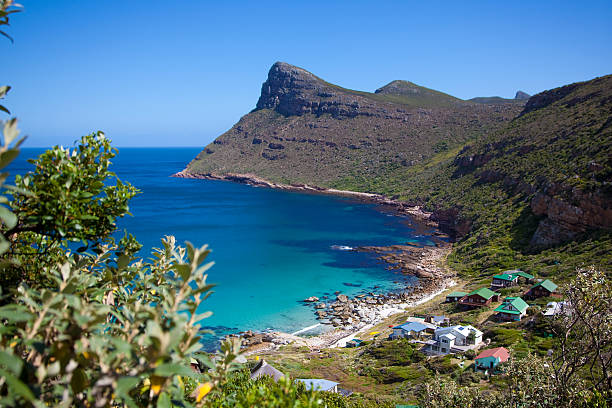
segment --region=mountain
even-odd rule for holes
[[[545,91],[526,99],[520,91],[512,103],[478,103],[466,101],[404,81],[394,81],[372,93],[349,90],[328,83],[305,70],[283,63],[276,63],[271,67],[255,109],[201,152],[180,175],[187,177],[214,178],[328,188],[381,194],[395,200],[400,211],[416,205],[432,213],[431,219],[457,239],[448,261],[451,267],[465,275],[479,278],[504,269],[522,268],[540,276],[562,281],[572,276],[578,267],[593,264],[612,271],[612,75]]]
[[[498,96],[486,97],[476,97],[468,100],[471,102],[486,104],[518,104],[523,105],[530,97],[530,95],[520,90],[516,92],[514,99],[510,99],[504,98]]]
[[[453,148],[500,127],[520,112],[523,106],[489,106],[466,101],[404,81],[394,81],[373,93],[350,90],[329,83],[303,69],[278,61],[271,67],[255,109],[243,117],[230,129],[205,148],[182,172],[183,176],[225,178],[234,178],[238,175],[256,176],[276,183],[313,185],[323,187],[336,187],[346,179],[369,178],[385,173],[388,168],[413,166],[441,151]]]
[[[341,188],[375,189],[388,196],[397,196],[401,202],[420,205],[433,212],[433,219],[458,238],[450,261],[456,269],[476,276],[504,269],[521,268],[561,281],[573,275],[577,267],[594,264],[608,271],[612,271],[612,75],[541,92],[531,97],[522,110],[512,121],[457,150],[439,153],[410,168],[397,168],[371,180],[344,184]]]

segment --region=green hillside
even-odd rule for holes
[[[316,186],[382,194],[409,205],[420,205],[433,212],[432,219],[458,239],[450,260],[456,269],[473,276],[488,276],[493,272],[509,268],[524,268],[539,276],[570,277],[577,266],[596,263],[610,270],[612,265],[612,187],[612,75],[547,91],[525,100],[528,95],[519,91],[513,103],[472,103],[404,81],[393,81],[373,94],[349,90],[328,83],[300,68],[278,62],[271,69],[256,108],[208,146],[188,166],[183,175],[235,179],[234,175],[255,176],[276,183]]]
[[[559,279],[572,274],[576,266],[594,263],[612,271],[612,75],[542,93],[531,98],[522,113],[503,128],[463,147],[440,153],[423,163],[404,169],[397,167],[374,179],[363,177],[356,171],[334,187],[377,191],[410,203],[418,203],[435,212],[434,216],[446,227],[459,233],[471,232],[458,240],[452,259],[455,267],[474,276],[487,275],[498,270],[519,267]]]
[[[395,81],[374,93],[349,90],[326,82],[307,71],[284,63],[275,63],[271,69],[256,108],[204,149],[187,167],[186,172],[199,175],[253,174],[273,182],[289,184],[309,184],[330,188],[355,170],[369,179],[384,174],[388,168],[408,168],[440,152],[464,144],[500,127],[521,111],[521,106],[490,106],[465,102],[448,95],[401,81]],[[402,94],[408,87],[418,92],[410,95]],[[398,92],[390,85],[398,83],[401,85]]]

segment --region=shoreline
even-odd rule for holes
[[[405,203],[377,194],[325,188],[303,184],[290,184],[275,183],[251,174],[231,174],[223,175],[190,173],[186,169],[172,175],[172,177],[208,180],[227,181],[253,186],[305,193],[324,194],[356,198],[365,202],[377,204],[398,216],[408,216],[419,225],[436,228],[436,233],[432,234],[432,239],[437,239],[435,246],[418,247],[408,244],[403,245],[358,247],[351,250],[370,252],[378,255],[378,259],[387,264],[387,269],[397,269],[404,275],[416,276],[419,280],[416,286],[406,286],[403,292],[392,292],[376,294],[370,292],[370,296],[359,295],[351,299],[337,291],[336,301],[323,305],[315,296],[303,302],[315,306],[314,311],[318,316],[319,323],[299,329],[292,334],[276,331],[259,333],[249,330],[233,335],[242,339],[245,355],[276,350],[285,345],[305,346],[312,350],[340,347],[344,347],[347,342],[393,316],[403,313],[408,309],[426,302],[437,296],[456,284],[455,275],[440,266],[453,246],[441,239],[449,236],[439,231],[440,225],[431,219],[432,213],[425,211],[419,206],[410,206]],[[314,329],[325,325],[333,326],[331,330],[312,336],[303,336]]]
[[[319,187],[306,184],[287,184],[271,182],[253,174],[245,174],[229,173],[225,175],[219,175],[212,173],[192,173],[185,169],[170,176],[172,177],[194,179],[224,181],[234,182],[247,185],[288,191],[307,193],[323,194],[356,198],[368,202],[390,207],[398,214],[411,216],[416,221],[426,226],[439,229],[440,225],[431,218],[434,213],[423,210],[422,207],[417,205],[411,206],[406,203],[392,199],[380,194],[360,192]]]
[[[439,265],[450,251],[451,245],[443,247],[426,247],[424,251],[427,255],[418,263],[421,267],[432,272],[432,276],[420,278],[419,285],[407,289],[413,289],[410,294],[403,296],[394,293],[380,294],[367,298],[354,298],[345,300],[346,296],[339,294],[336,301],[329,306],[332,310],[337,303],[353,305],[353,313],[340,324],[329,331],[313,336],[302,336],[317,325],[305,327],[291,334],[278,331],[259,333],[251,331],[241,332],[235,336],[242,338],[245,356],[265,352],[273,352],[286,345],[300,346],[306,347],[313,351],[329,348],[344,347],[347,342],[360,335],[367,334],[373,327],[390,318],[404,313],[409,309],[429,301],[457,284],[455,275]]]

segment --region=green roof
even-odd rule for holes
[[[467,296],[476,295],[478,295],[482,297],[487,300],[497,294],[497,293],[487,288],[479,288],[469,293]]]
[[[452,292],[446,295],[448,297],[462,297],[468,294],[466,292],[456,291],[454,292]]]
[[[558,287],[556,284],[551,281],[547,279],[543,281],[538,283],[532,287],[532,289],[536,287],[540,286],[546,289],[551,293],[555,291]]]
[[[507,298],[506,301],[496,308],[494,311],[499,312],[513,314],[519,314],[524,313],[529,306],[523,299],[519,297],[513,298]],[[509,304],[511,304],[518,311],[512,310],[507,310],[503,307]]]
[[[492,278],[497,279],[499,279],[508,281],[512,281],[517,278],[516,277],[516,276],[512,274],[502,273],[503,274],[496,275]]]
[[[517,270],[515,271],[507,271],[504,273],[509,273],[516,276],[520,276],[525,278],[528,279],[533,279],[534,277],[534,276],[530,274],[523,271]]]

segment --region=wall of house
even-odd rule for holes
[[[499,360],[495,357],[491,356],[475,360],[475,368],[485,370],[497,366]]]

